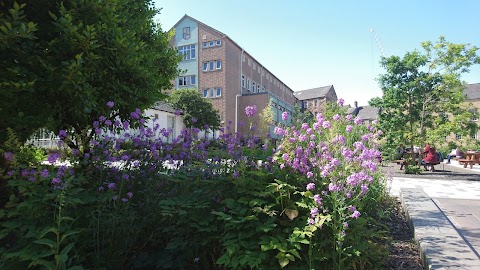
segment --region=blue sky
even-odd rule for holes
[[[407,52],[421,49],[421,41],[436,41],[442,34],[451,43],[467,43],[480,47],[480,0],[448,1],[444,0],[370,1],[329,1],[319,0],[315,1],[251,0],[234,1],[222,0],[155,0],[156,8],[163,8],[157,18],[165,31],[169,29],[186,14],[224,33],[236,42],[291,88],[296,91],[334,84],[338,98],[344,98],[349,105],[358,100],[359,105],[367,105],[368,100],[381,95],[381,91],[375,79],[384,71],[378,64],[381,54],[370,29],[374,29],[387,56],[395,55],[402,56]],[[477,65],[461,78],[468,83],[480,83],[480,66]]]

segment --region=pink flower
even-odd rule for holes
[[[288,112],[283,112],[282,115],[282,120],[286,121],[288,118]]]
[[[245,108],[245,112],[248,117],[252,117],[257,113],[257,109],[256,105],[252,105],[254,106],[248,106]]]
[[[345,99],[342,98],[338,99],[337,103],[339,106],[343,106],[344,104],[344,100]]]
[[[308,185],[307,183],[306,189],[309,190],[314,190],[315,188],[315,184],[313,183],[309,183]]]

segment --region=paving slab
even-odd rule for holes
[[[419,245],[421,254],[425,263],[429,269],[455,269],[476,270],[480,269],[480,259],[473,248],[457,230],[454,225],[431,198],[425,193],[421,187],[407,188],[404,187],[400,189],[400,198],[404,206],[414,231],[414,236]],[[463,220],[459,222],[466,224],[471,221]]]

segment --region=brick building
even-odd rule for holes
[[[323,112],[324,108],[325,108],[326,102],[337,102],[337,96],[333,85],[328,85],[330,86],[325,86],[316,88],[299,91],[295,92],[294,95],[300,102],[300,108],[302,111],[309,110],[314,116],[319,112]]]
[[[206,98],[210,99],[214,107],[219,110],[222,123],[225,127],[231,122],[231,129],[240,131],[242,127],[239,123],[247,123],[252,120],[257,123],[258,117],[248,120],[244,110],[247,105],[256,105],[259,113],[269,104],[273,112],[275,122],[282,122],[280,114],[284,111],[293,113],[297,100],[293,94],[293,90],[284,83],[251,55],[225,34],[185,14],[173,27],[175,34],[171,40],[171,45],[177,48],[183,59],[179,65],[179,69],[186,71],[173,82],[174,90],[179,90],[187,88],[195,88]]]

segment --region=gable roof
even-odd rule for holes
[[[467,84],[465,89],[464,90],[464,94],[466,95],[466,99],[469,100],[476,99],[480,99],[480,83],[476,83],[474,84]]]
[[[300,100],[305,100],[317,98],[323,98],[327,95],[330,90],[334,90],[333,85],[328,85],[330,86],[325,86],[316,88],[299,91],[293,93],[296,98]]]

